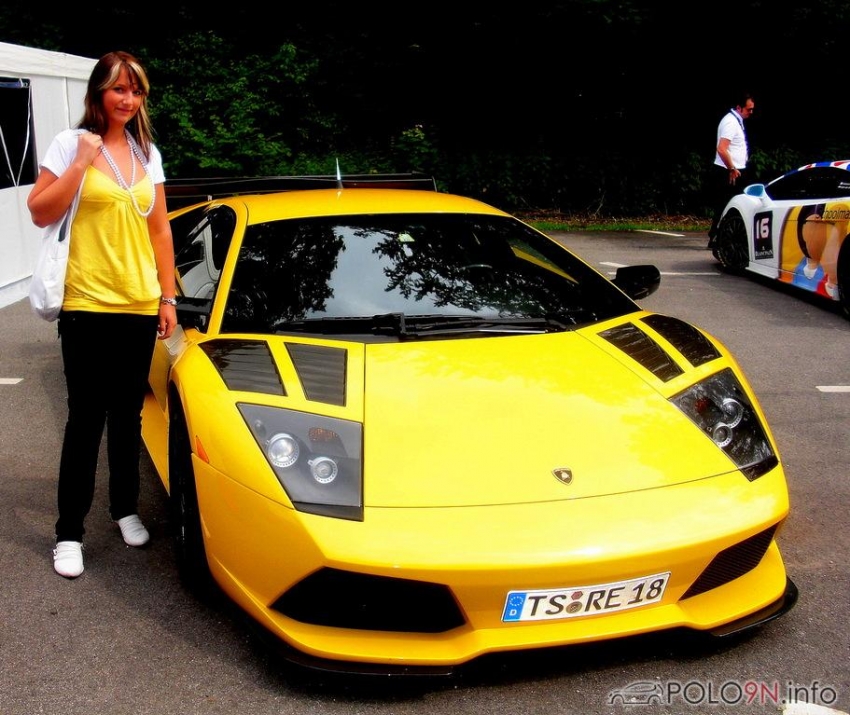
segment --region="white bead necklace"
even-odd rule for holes
[[[139,215],[146,219],[152,213],[155,203],[156,195],[154,183],[147,167],[147,163],[131,134],[125,129],[125,135],[129,147],[131,163],[131,176],[129,186],[124,179],[116,163],[104,144],[101,149],[102,154],[112,170],[120,187],[128,191],[133,205]],[[141,164],[150,183],[151,189],[151,201],[147,211],[142,211],[132,190],[135,183],[136,171],[136,157]]]

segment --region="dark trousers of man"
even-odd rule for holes
[[[744,168],[734,184],[729,184],[729,170],[724,166],[713,164],[710,173],[710,194],[714,210],[711,226],[708,233],[709,237],[709,248],[713,245],[716,238],[719,220],[729,200],[734,196],[742,192],[750,182],[748,170]]]
[[[58,518],[55,528],[57,541],[82,541],[85,518],[92,506],[100,445],[106,425],[109,478],[109,498],[110,514],[113,520],[136,513],[139,493],[139,465],[141,441],[141,415],[158,323],[158,316],[73,311],[60,313],[59,329],[68,397],[68,414],[59,470],[58,493]]]

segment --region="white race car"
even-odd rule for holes
[[[752,272],[822,296],[828,300],[839,301],[845,315],[850,319],[850,241],[845,240],[850,230],[850,160],[807,164],[765,184],[752,184],[728,202],[721,219],[716,240],[711,246],[715,257],[726,270],[737,273]]]

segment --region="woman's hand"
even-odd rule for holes
[[[103,141],[100,135],[90,132],[84,132],[79,135],[76,160],[86,166],[90,165],[101,151],[103,146]]]
[[[68,210],[84,176],[85,172],[100,152],[103,146],[102,136],[89,132],[80,132],[77,141],[77,149],[72,162],[60,177],[45,168],[41,169],[27,199],[27,203],[33,223],[42,229],[60,219]]]
[[[161,303],[159,311],[159,320],[157,334],[159,340],[164,340],[170,337],[177,325],[176,307],[166,303]]]

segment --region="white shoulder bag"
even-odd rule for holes
[[[69,209],[61,219],[47,227],[29,288],[29,298],[32,309],[40,317],[48,321],[53,321],[57,319],[63,303],[65,278],[70,246],[70,228],[79,203],[80,191],[78,190]]]

